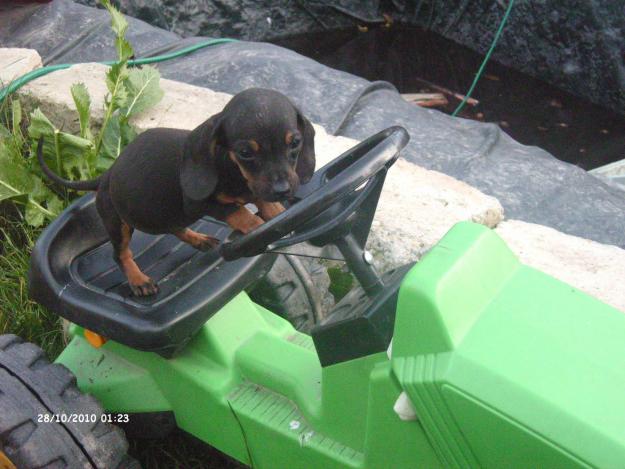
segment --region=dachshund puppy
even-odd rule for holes
[[[139,269],[128,246],[134,229],[153,234],[171,233],[199,250],[210,250],[218,244],[217,239],[186,228],[205,214],[226,222],[234,229],[246,233],[285,210],[278,201],[290,198],[301,183],[305,183],[312,177],[315,167],[314,128],[286,96],[272,90],[253,88],[236,94],[221,112],[211,117],[192,131],[167,128],[150,129],[141,134],[125,148],[111,167],[96,179],[85,181],[71,181],[60,178],[46,164],[42,156],[43,138],[38,142],[38,159],[44,173],[54,182],[78,191],[97,191],[96,206],[113,246],[115,260],[128,279],[133,294],[137,296],[153,295],[158,292],[158,285]],[[245,207],[248,202],[258,206],[260,218]]]

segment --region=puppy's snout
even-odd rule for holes
[[[283,179],[283,180],[278,181],[273,184],[272,189],[273,192],[276,197],[284,197],[288,195],[290,191],[290,185],[288,181]]]

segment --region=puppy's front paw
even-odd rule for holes
[[[253,230],[264,223],[263,219],[253,214],[245,207],[240,207],[234,212],[226,217],[225,221],[234,229],[246,234]]]
[[[204,252],[209,251],[216,247],[220,243],[219,239],[203,234],[199,234],[198,239],[193,246],[197,249]]]
[[[130,286],[133,296],[142,297],[154,295],[158,293],[158,285],[151,278],[146,276],[144,281],[136,284],[129,282],[129,286]]]
[[[201,251],[208,251],[212,249],[218,245],[220,240],[211,236],[196,232],[188,228],[175,233],[176,236],[181,240],[189,244],[195,248]]]
[[[263,219],[253,214],[251,217],[245,219],[243,223],[242,223],[236,228],[244,234],[247,234],[252,231],[256,228],[264,223]]]
[[[255,203],[258,208],[262,218],[267,221],[275,217],[281,213],[285,210],[284,206],[278,202],[266,202],[258,200]]]

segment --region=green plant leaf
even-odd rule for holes
[[[12,124],[13,131],[16,136],[21,136],[21,130],[20,126],[22,121],[22,110],[21,105],[19,100],[15,99],[11,102]]]
[[[29,172],[25,164],[21,164],[11,157],[5,146],[0,147],[0,201],[15,199],[20,199],[25,200],[34,187],[32,175]]]
[[[4,125],[0,124],[0,142],[4,142],[3,141],[11,138],[11,131],[7,128]]]
[[[89,165],[90,155],[94,148],[93,144],[90,140],[59,131],[41,111],[38,107],[31,115],[31,122],[28,130],[32,141],[32,154],[35,154],[38,141],[40,137],[44,137],[43,155],[46,162],[59,176],[71,179],[85,179],[91,177],[93,170]],[[37,172],[39,172],[38,166],[35,166]]]
[[[40,226],[47,219],[54,219],[63,208],[63,201],[52,192],[42,181],[38,176],[29,171],[27,160],[20,155],[16,156],[5,140],[0,146],[0,201],[10,200],[25,206],[25,219],[31,226]]]
[[[120,13],[115,6],[112,5],[109,0],[102,0],[102,4],[108,11],[111,17],[111,27],[114,33],[118,36],[125,36],[128,26],[128,24],[123,14]]]
[[[25,218],[28,224],[34,227],[38,227],[43,225],[46,218],[45,213],[42,209],[40,205],[35,203],[31,200],[26,203],[25,214]]]
[[[33,178],[33,189],[29,195],[26,203],[25,216],[27,223],[34,227],[41,226],[45,220],[53,220],[62,210],[64,205],[63,201],[48,189],[39,178]]]
[[[79,115],[80,131],[80,137],[91,140],[92,136],[90,126],[90,108],[91,102],[89,93],[84,83],[76,83],[71,86],[71,93]]]
[[[111,66],[111,67],[106,74],[106,83],[110,94],[108,98],[109,103],[107,105],[113,104],[114,108],[112,109],[118,109],[123,107],[126,105],[128,98],[128,93],[124,84],[129,72],[125,63],[118,63]]]
[[[109,0],[102,0],[102,4],[108,11],[111,17],[111,27],[116,36],[116,40],[115,42],[118,55],[118,59],[120,62],[128,60],[133,54],[133,50],[129,42],[124,38],[128,28],[128,24],[123,14],[122,14],[111,4]]]
[[[12,157],[16,156],[18,152],[12,150],[16,149],[14,148],[19,148],[20,137],[17,136],[12,133],[11,130],[4,125],[0,124],[0,151],[5,152]]]
[[[109,124],[104,130],[101,156],[104,160],[99,163],[99,168],[104,169],[108,168],[119,155],[125,146],[136,137],[136,132],[128,122],[128,120],[116,114],[109,120]]]
[[[129,42],[124,38],[116,38],[116,47],[118,54],[118,59],[120,62],[129,60],[134,54],[133,48]]]
[[[64,208],[64,202],[58,197],[54,194],[50,193],[46,201],[47,209],[55,215],[59,215]]]
[[[54,132],[55,128],[51,122],[40,109],[41,108],[37,108],[30,114],[30,124],[28,130],[30,137],[37,138],[42,135],[50,135]]]
[[[110,118],[107,126],[102,129],[102,141],[100,157],[111,161],[111,164],[117,157],[121,149],[121,143],[122,145],[120,126],[119,115],[116,114]]]
[[[44,159],[50,168],[54,170],[60,177],[65,177],[60,159],[61,156],[57,150],[58,138],[56,128],[40,109],[36,108],[30,115],[30,124],[28,130],[29,135],[32,140],[32,154],[36,155],[37,144],[40,138],[44,137],[43,148]]]
[[[164,93],[160,87],[160,74],[156,68],[149,66],[144,66],[141,68],[136,68],[130,69],[124,83],[128,94],[126,105],[122,110],[123,114],[128,117],[141,112],[158,103],[162,98]]]
[[[4,115],[2,120],[6,125],[0,125],[0,138],[10,147],[16,151],[19,151],[24,144],[24,138],[21,127],[22,119],[22,108],[18,99],[11,99],[7,102],[8,106],[2,106],[2,111]]]
[[[133,126],[130,125],[127,119],[123,119],[120,124],[120,130],[123,148],[129,144],[137,135],[137,133]]]
[[[92,172],[90,166],[90,155],[93,148],[93,143],[89,140],[63,132],[57,132],[58,151],[60,152],[60,159],[63,171],[70,179],[90,179]]]
[[[119,137],[119,123],[111,122],[119,109],[125,106],[128,99],[128,94],[124,82],[128,75],[128,70],[125,63],[118,63],[111,66],[106,75],[106,82],[109,93],[105,98],[105,113],[101,129],[95,141],[95,152],[98,158],[101,156],[115,158],[118,153],[114,152],[117,145],[114,141]],[[105,144],[105,137],[107,140],[107,148],[102,148]],[[97,161],[98,167],[102,164]]]

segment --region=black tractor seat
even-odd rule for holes
[[[40,236],[33,250],[29,275],[29,290],[33,299],[68,320],[113,340],[137,349],[156,352],[164,356],[171,356],[184,345],[210,317],[237,294],[267,272],[277,255],[266,254],[229,261],[223,260],[217,249],[207,252],[198,251],[172,235],[150,235],[136,231],[131,240],[131,248],[140,269],[159,283],[159,294],[149,297],[133,297],[126,279],[113,260],[112,247],[96,210],[94,194],[89,194],[77,200],[60,215]],[[227,225],[207,217],[195,223],[191,228],[224,241],[232,231]]]

